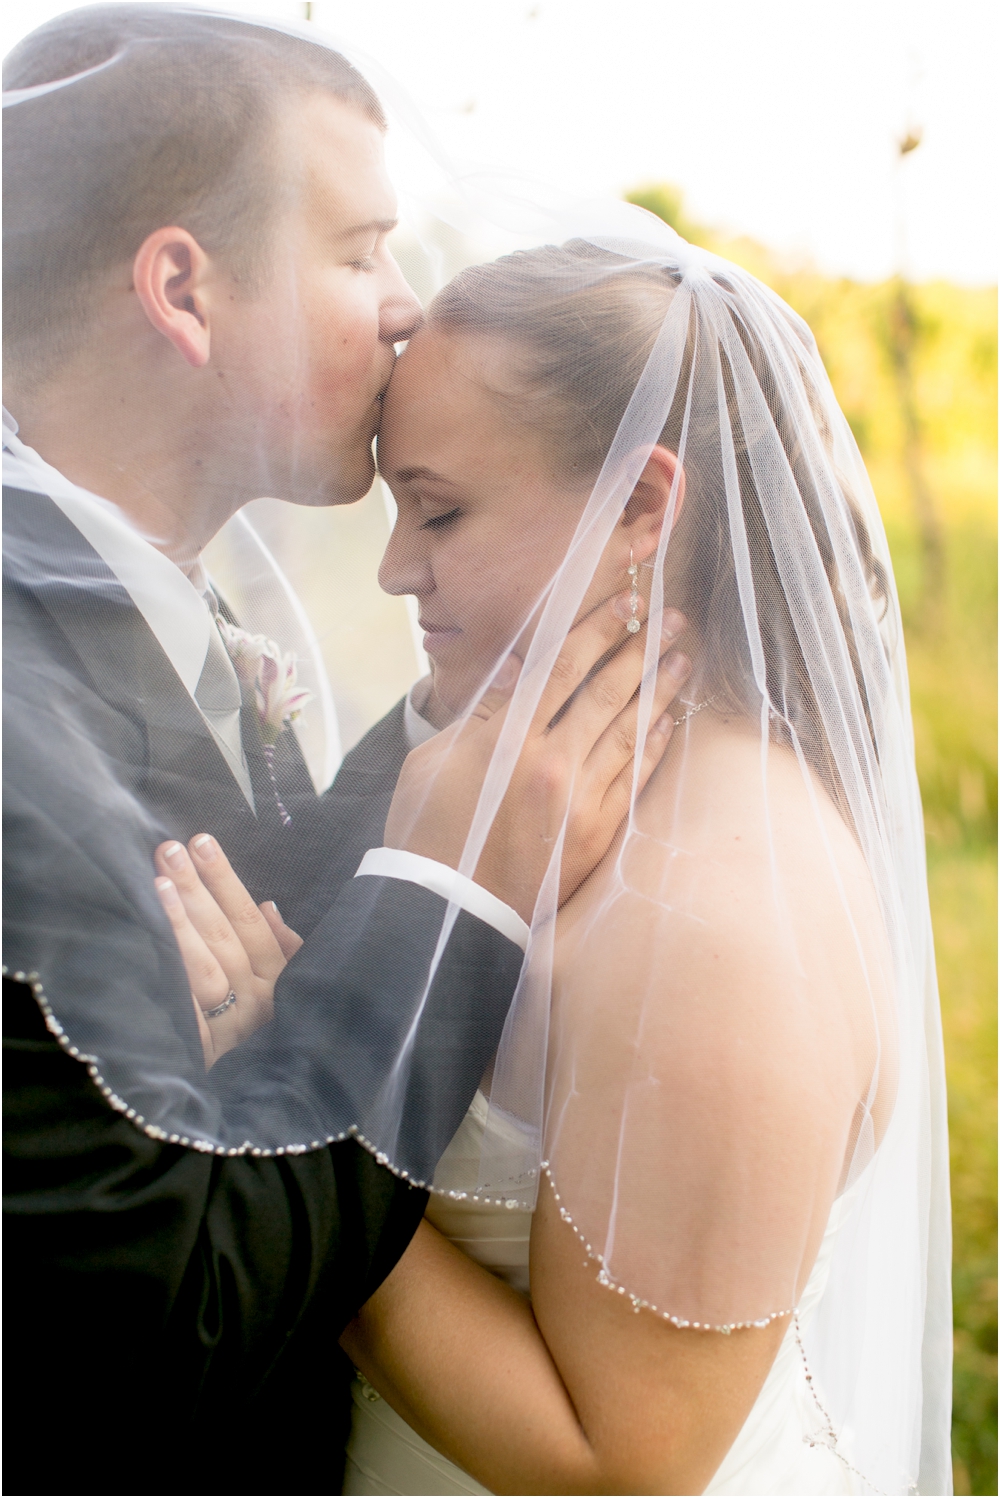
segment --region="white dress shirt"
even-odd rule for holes
[[[91,545],[128,592],[191,697],[252,808],[253,797],[237,724],[235,744],[224,726],[205,717],[195,695],[216,627],[205,593],[209,583],[200,567],[192,578],[135,530],[116,505],[70,482],[17,437],[17,422],[3,409],[3,484],[49,497]],[[504,902],[448,866],[402,850],[382,848],[367,852],[356,874],[399,878],[424,886],[486,922],[525,949],[528,925]],[[405,709],[405,733],[410,748],[437,732],[419,713],[411,700],[426,685],[421,681],[408,696]]]
[[[404,735],[408,749],[412,750],[437,734],[438,730],[423,714],[422,710],[426,704],[431,684],[431,678],[427,676],[417,681],[410,689],[404,702]]]

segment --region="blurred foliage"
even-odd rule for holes
[[[626,195],[626,200],[642,207],[659,217],[685,239],[698,244],[705,244],[710,232],[687,218],[683,205],[683,196],[680,190],[667,183],[653,183],[635,189]]]
[[[930,887],[941,988],[948,1075],[954,1227],[955,1351],[955,1399],[953,1429],[956,1493],[996,1494],[996,1398],[996,1089],[991,1057],[995,1056],[997,1036],[995,999],[996,929],[997,867],[995,849],[941,849],[929,841]]]
[[[969,289],[943,282],[866,284],[821,275],[808,265],[784,263],[762,245],[697,226],[686,214],[681,193],[666,183],[637,188],[627,198],[663,218],[686,238],[743,265],[773,287],[812,327],[836,392],[868,467],[888,533],[906,632],[918,767],[926,820],[930,886],[948,1070],[955,1256],[955,1403],[953,1435],[956,1493],[997,1493],[996,1324],[996,905],[997,289]]]

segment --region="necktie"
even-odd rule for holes
[[[195,699],[218,745],[222,751],[250,807],[254,809],[253,791],[243,750],[240,723],[242,699],[239,681],[217,625],[219,614],[218,601],[212,589],[208,587],[202,595],[213,619],[205,662],[195,690]]]

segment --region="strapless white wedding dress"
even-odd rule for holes
[[[733,1445],[705,1492],[714,1495],[842,1495],[872,1491],[823,1441],[824,1419],[809,1389],[794,1326],[790,1325],[757,1401]],[[490,1491],[425,1443],[359,1374],[352,1383],[353,1408],[343,1490],[344,1494],[421,1495],[486,1494]],[[435,1227],[477,1262],[522,1293],[528,1294],[528,1257],[531,1213],[433,1196],[425,1214]],[[476,1163],[489,1105],[479,1092],[440,1165],[434,1181],[447,1189],[474,1191]],[[834,1204],[827,1231],[799,1308],[799,1327],[807,1326],[825,1288],[835,1236],[855,1194],[853,1189]]]

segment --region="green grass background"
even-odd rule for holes
[[[956,1493],[997,1494],[996,1062],[997,758],[996,752],[997,458],[997,288],[973,289],[937,282],[904,288],[911,314],[909,344],[913,399],[919,426],[918,455],[943,538],[943,582],[935,597],[926,595],[928,570],[905,453],[904,407],[893,358],[893,312],[899,305],[900,283],[865,284],[822,276],[806,266],[789,266],[750,240],[726,238],[687,220],[679,192],[659,183],[628,194],[693,240],[739,262],[773,286],[812,326],[837,393],[867,463],[884,518],[896,572],[907,642],[918,768],[925,813],[929,878],[948,1073],[954,1236],[955,1358],[953,1441]]]

